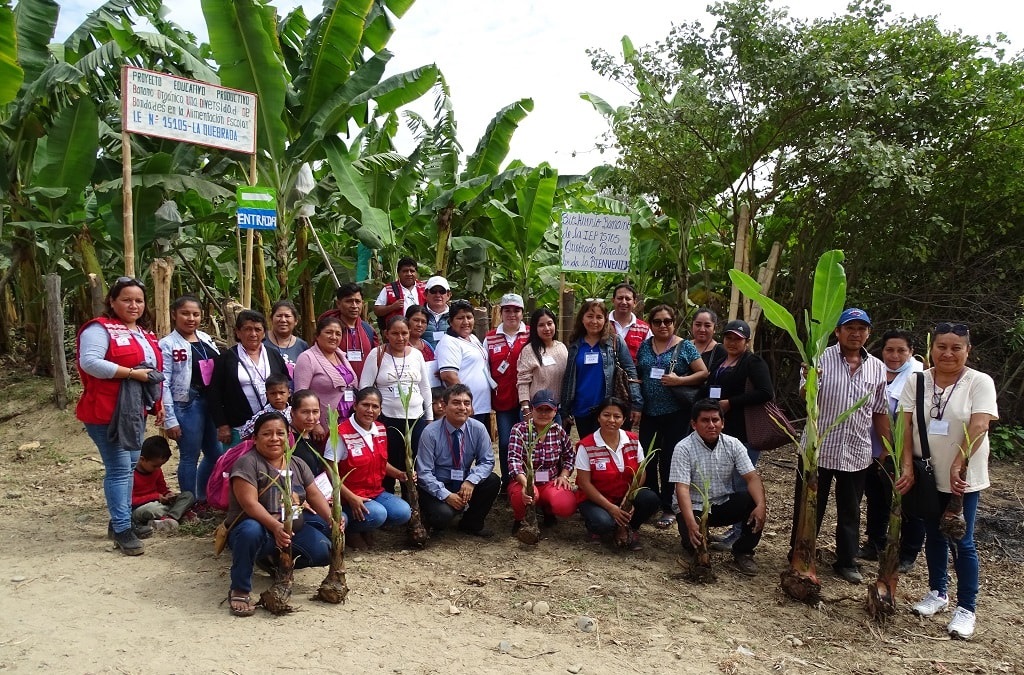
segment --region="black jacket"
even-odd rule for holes
[[[709,393],[712,387],[722,387],[720,399],[729,401],[730,410],[725,416],[724,432],[746,443],[747,439],[744,408],[748,405],[764,403],[774,398],[774,391],[767,363],[759,356],[751,352],[746,352],[734,366],[724,371],[718,370],[727,357],[723,349],[722,354],[714,357],[709,367],[709,376],[705,383],[705,393]],[[747,386],[748,379],[751,385],[749,392]]]
[[[242,390],[238,377],[239,360],[236,349],[233,347],[220,353],[216,359],[210,386],[207,391],[210,414],[218,427],[226,425],[233,427],[240,427],[259,411],[253,411]],[[267,354],[271,374],[280,374],[289,375],[283,358],[277,350],[264,348]]]

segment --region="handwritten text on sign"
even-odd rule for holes
[[[253,94],[156,72],[125,66],[122,93],[124,127],[128,132],[253,154],[256,148],[256,113],[257,97]]]
[[[618,272],[628,271],[630,259],[630,231],[631,221],[628,216],[616,216],[600,214],[572,213],[564,213],[561,220],[562,230],[562,267],[564,271]]]

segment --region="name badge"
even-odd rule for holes
[[[346,352],[347,360],[351,362],[362,362],[363,358],[362,354],[360,350],[350,350]]]
[[[131,338],[126,336],[120,336],[115,339],[115,343],[119,346],[126,346],[130,344]]]
[[[709,393],[709,397],[715,399],[721,399],[721,386],[714,386],[710,388]]]
[[[399,385],[394,385],[396,386],[391,387],[393,397],[397,399],[397,398],[401,398],[401,393],[402,393]]]
[[[355,392],[351,389],[346,389],[343,394],[343,398],[346,402],[350,402],[354,401],[355,397]]]
[[[507,361],[502,361],[500,365],[498,366],[497,371],[500,374],[504,374],[508,370],[509,366],[509,362]]]
[[[607,469],[607,462],[605,461],[600,461],[596,462],[596,470],[601,471],[603,471]]]
[[[545,354],[542,358],[542,362],[541,362],[543,366],[551,366],[556,364],[556,360],[553,356]]]
[[[363,453],[363,449],[360,447],[351,447],[350,452],[351,456],[356,457],[361,457]]]
[[[545,483],[550,481],[550,472],[539,470],[535,472],[535,483]]]
[[[464,470],[460,469],[451,469],[451,480],[456,481],[463,481],[465,476]]]
[[[665,374],[665,369],[663,368],[653,367],[650,372],[650,379],[661,379]]]
[[[434,331],[433,333],[432,331],[433,339],[436,343],[437,342],[441,340],[441,338],[445,335],[445,331]]]
[[[491,346],[491,350],[496,353],[500,353],[503,349],[503,345],[499,344],[496,344]]]
[[[595,352],[585,354],[584,359],[584,364],[589,365],[595,365],[599,363],[600,354]]]
[[[939,435],[944,436],[949,434],[949,422],[945,420],[936,420],[934,419],[930,421],[928,429],[929,435]]]

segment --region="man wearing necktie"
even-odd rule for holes
[[[464,384],[455,384],[444,392],[445,415],[427,426],[421,435],[416,462],[416,467],[422,512],[428,524],[435,532],[446,529],[458,515],[463,514],[457,529],[470,535],[487,538],[493,536],[493,532],[485,527],[485,520],[497,496],[501,480],[494,472],[494,457],[488,431],[482,424],[471,417],[473,400],[471,390]]]

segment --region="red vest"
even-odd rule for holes
[[[632,357],[635,365],[639,347],[648,336],[650,329],[647,323],[639,319],[635,323],[628,328],[624,340]]]
[[[609,450],[603,446],[597,445],[594,437],[598,431],[580,441],[580,446],[586,450],[589,458],[591,483],[600,493],[615,505],[619,505],[626,494],[633,477],[639,470],[638,448],[638,435],[626,431],[627,439],[622,448],[624,471],[619,471]],[[579,501],[587,500],[586,496],[582,490],[577,492]]]
[[[354,427],[351,419],[347,419],[338,426],[339,434],[348,451],[347,458],[339,462],[339,472],[344,481],[344,485],[356,495],[365,499],[371,499],[384,492],[382,482],[385,477],[388,460],[387,433],[383,425],[378,422],[374,422],[373,441],[372,447],[367,447],[365,440]]]
[[[490,373],[497,385],[495,392],[492,396],[492,408],[496,411],[507,411],[519,409],[519,401],[517,385],[518,361],[520,354],[529,341],[529,331],[517,333],[511,347],[503,334],[499,335],[497,329],[493,329],[486,334],[484,343],[487,353]]]
[[[105,379],[93,377],[84,371],[79,364],[78,368],[84,391],[76,407],[76,418],[87,424],[109,424],[112,419],[122,379]],[[80,354],[81,346],[80,342],[82,331],[94,323],[99,323],[109,332],[110,344],[104,358],[120,366],[131,367],[140,365],[145,359],[144,350],[124,324],[118,320],[105,317],[99,317],[81,326],[76,339],[76,353]],[[157,340],[154,334],[144,329],[143,333],[153,350],[156,361],[156,370],[162,370],[162,354]],[[157,401],[155,408],[159,409],[161,402]]]
[[[402,289],[401,282],[397,281],[389,283],[385,286],[386,294],[385,305],[389,305],[402,298],[404,303],[404,292]],[[417,295],[417,304],[426,307],[426,293],[425,282],[421,281],[416,281],[415,288]],[[396,316],[405,316],[404,309],[399,311],[393,312],[384,318],[385,326],[387,321]],[[395,289],[396,284],[399,288],[399,292],[403,292],[402,296],[395,295]]]

